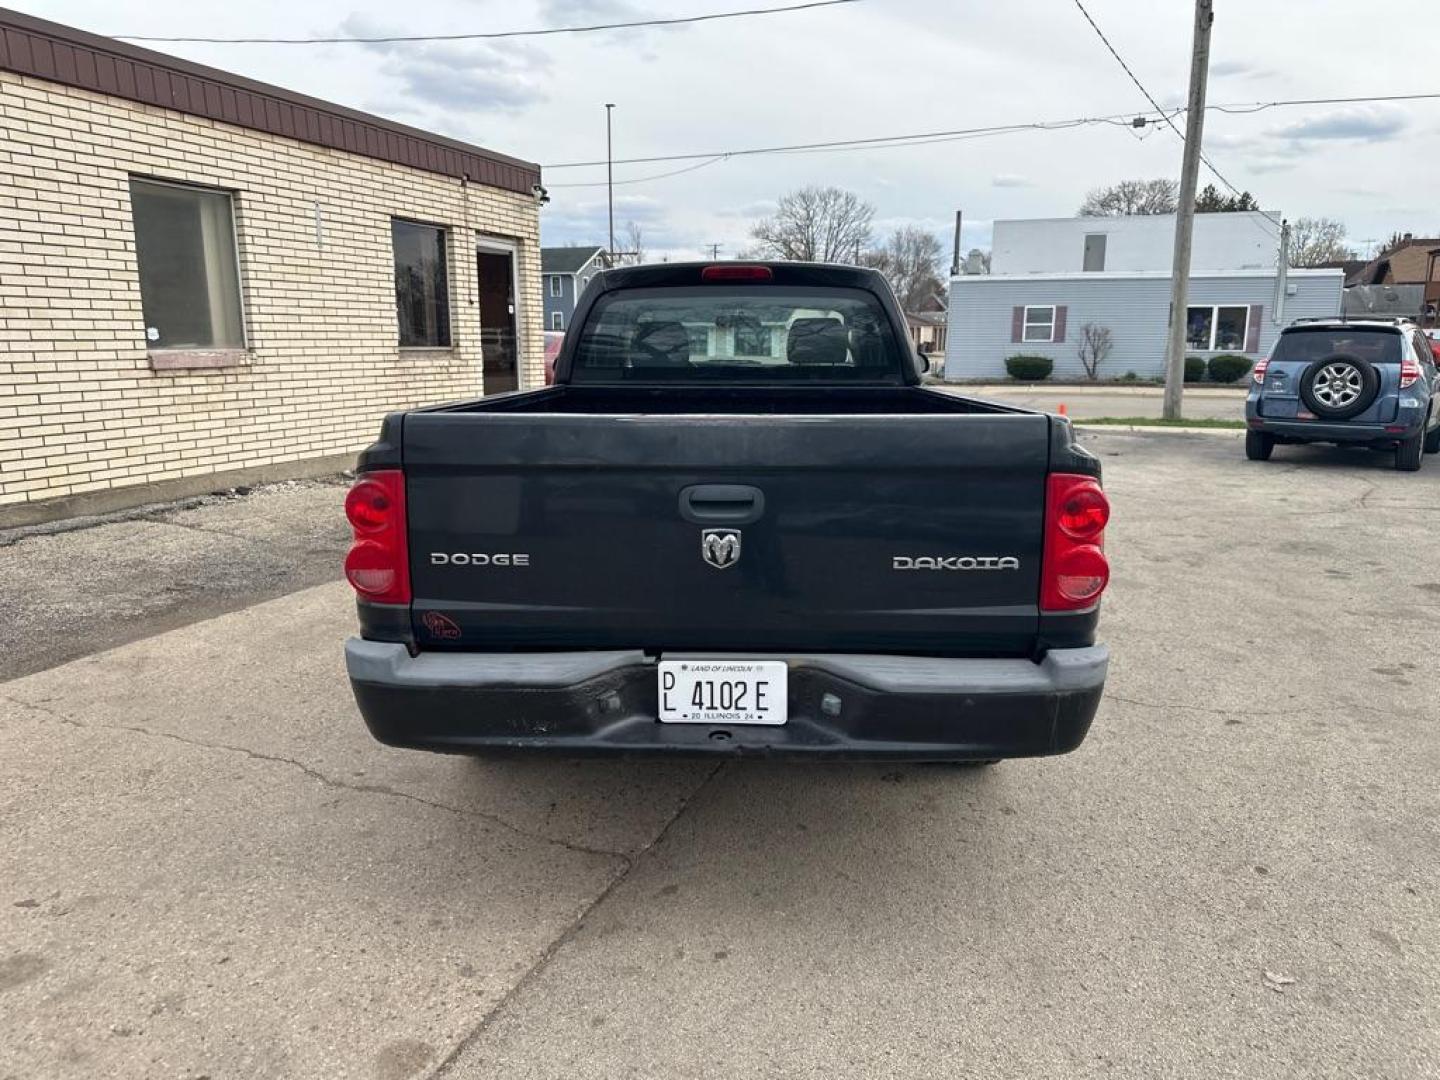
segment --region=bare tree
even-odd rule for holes
[[[1082,217],[1168,214],[1176,212],[1178,207],[1178,185],[1173,179],[1157,178],[1150,180],[1126,180],[1105,188],[1094,189],[1088,194],[1077,215]]]
[[[943,293],[944,288],[939,275],[942,247],[937,237],[917,227],[908,226],[894,230],[883,246],[862,254],[861,264],[872,267],[886,275],[904,311],[918,311],[935,295]]]
[[[838,188],[809,186],[783,195],[773,216],[757,222],[750,231],[763,256],[784,260],[831,262],[850,262],[870,241],[874,208],[853,193]]]
[[[1332,218],[1298,218],[1292,225],[1290,255],[1290,265],[1297,268],[1312,267],[1328,262],[1352,259],[1356,255],[1344,243],[1346,228],[1343,223]]]
[[[646,259],[646,254],[642,227],[635,220],[631,220],[626,223],[622,241],[623,250],[617,254],[616,265],[622,266],[642,264]]]
[[[1078,355],[1087,377],[1092,380],[1098,379],[1100,364],[1106,359],[1113,349],[1113,337],[1110,328],[1087,322],[1082,326]]]

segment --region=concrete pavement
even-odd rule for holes
[[[337,477],[327,480],[292,481],[266,485],[234,495],[216,495],[85,519],[0,530],[0,681],[337,578],[351,536],[342,511],[348,481]]]
[[[1160,387],[1031,385],[1000,384],[939,386],[949,392],[1056,413],[1064,403],[1068,414],[1077,419],[1101,417],[1140,417],[1157,418],[1162,415],[1162,391]],[[1203,386],[1186,387],[1183,400],[1185,417],[1191,419],[1223,419],[1244,420],[1245,389]]]
[[[369,741],[347,695],[338,645],[352,621],[343,585],[317,587],[0,685],[0,1077],[727,1077],[1416,1077],[1440,1074],[1439,675],[1427,656],[1440,610],[1440,571],[1431,565],[1440,468],[1399,475],[1381,454],[1283,447],[1269,464],[1244,462],[1238,438],[1104,434],[1083,437],[1104,459],[1116,514],[1108,542],[1116,570],[1101,626],[1115,653],[1110,685],[1090,740],[1074,755],[973,771],[926,767],[528,761],[485,764],[388,750]]]

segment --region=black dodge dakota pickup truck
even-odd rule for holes
[[[891,289],[875,271],[837,265],[724,263],[627,267],[598,274],[583,297],[556,363],[555,386],[386,416],[379,440],[363,452],[345,508],[356,538],[345,571],[358,596],[360,634],[345,645],[349,679],[368,729],[385,744],[445,752],[761,754],[976,762],[1070,751],[1085,738],[1103,689],[1109,651],[1095,641],[1099,601],[1109,577],[1102,540],[1109,513],[1097,459],[1076,445],[1067,419],[928,390]]]

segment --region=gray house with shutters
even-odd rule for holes
[[[545,330],[563,331],[568,329],[578,298],[592,277],[608,265],[605,248],[597,246],[578,247],[553,247],[541,248],[543,306]]]
[[[945,377],[951,381],[1006,379],[1005,358],[1017,354],[1043,355],[1054,360],[1054,378],[1085,378],[1079,354],[1085,324],[1108,328],[1114,347],[1099,369],[1101,378],[1162,377],[1170,311],[1173,216],[1047,219],[1038,221],[996,222],[991,274],[954,276],[951,282]],[[1344,278],[1340,270],[1290,270],[1282,283],[1277,278],[1273,215],[1258,212],[1197,215],[1187,323],[1188,353],[1205,358],[1228,352],[1257,360],[1269,351],[1282,325],[1301,317],[1339,314]]]

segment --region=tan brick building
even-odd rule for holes
[[[0,526],[205,491],[229,484],[335,470],[372,438],[385,411],[540,384],[543,378],[537,166],[188,62],[0,9]]]

